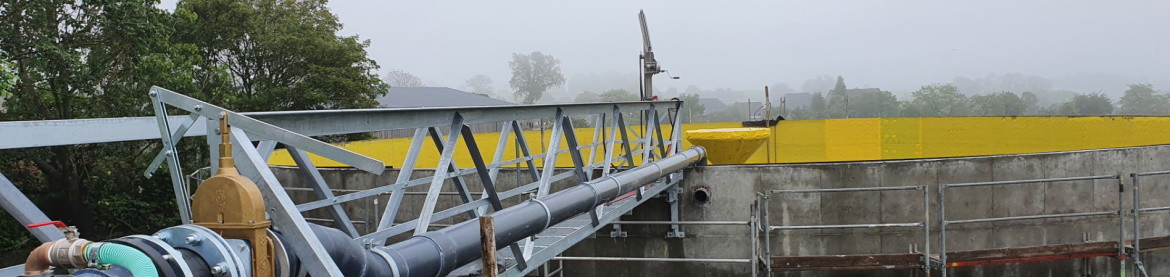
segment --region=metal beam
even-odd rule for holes
[[[287,150],[310,187],[319,199],[329,199],[335,197],[332,191],[317,168],[309,157],[308,154],[294,147],[288,147]],[[328,210],[332,217],[337,228],[343,231],[352,238],[360,236],[348,215],[340,204],[330,205]]]
[[[273,226],[280,230],[292,247],[289,247],[298,258],[310,275],[315,276],[343,276],[340,270],[333,261],[316,235],[310,228],[308,223],[284,189],[243,130],[232,127],[231,133],[235,148],[241,155],[236,156],[236,167],[244,175],[260,176],[255,181],[262,194],[269,212]]]
[[[51,221],[46,215],[21,192],[0,172],[0,205],[23,226]],[[55,226],[50,225],[34,228],[26,228],[35,237],[41,242],[49,242],[64,238],[64,234]]]

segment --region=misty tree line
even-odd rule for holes
[[[773,107],[787,119],[865,118],[880,117],[980,116],[1020,116],[1035,115],[1058,116],[1113,115],[1170,115],[1170,95],[1161,94],[1150,84],[1130,84],[1120,99],[1116,102],[1103,93],[1075,93],[1067,101],[1041,106],[1041,97],[1030,91],[1015,92],[1007,91],[970,95],[963,94],[955,84],[933,84],[923,86],[905,99],[900,99],[890,92],[876,89],[846,89],[844,78],[838,77],[834,88],[826,92],[813,93],[811,101],[807,106],[791,107]]]

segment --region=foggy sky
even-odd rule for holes
[[[925,84],[950,82],[956,76],[975,78],[993,74],[1020,73],[1052,79],[1053,88],[1119,94],[1127,83],[1148,81],[1164,92],[1170,89],[1170,3],[1163,1],[652,1],[449,1],[373,1],[335,0],[329,5],[345,26],[342,34],[372,40],[368,52],[382,67],[382,73],[397,69],[415,74],[431,85],[461,88],[465,80],[478,73],[491,77],[497,90],[507,90],[510,71],[507,64],[512,53],[538,51],[558,57],[569,83],[591,73],[628,77],[632,83],[637,77],[637,59],[641,46],[636,14],[640,8],[646,11],[655,52],[663,67],[681,80],[656,79],[658,90],[684,87],[751,89],[782,82],[798,90],[804,80],[820,75],[843,75],[850,87],[876,87],[897,92],[912,91]],[[161,5],[173,10],[173,0]]]

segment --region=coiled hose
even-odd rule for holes
[[[157,269],[151,258],[141,251],[129,246],[111,243],[91,243],[85,247],[85,260],[96,261],[101,264],[106,264],[117,265],[125,268],[130,271],[133,276],[138,277],[157,277],[159,274]],[[92,250],[93,247],[97,247],[96,252]],[[90,256],[96,253],[96,257]]]

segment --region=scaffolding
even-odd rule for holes
[[[889,187],[868,187],[844,188],[810,189],[771,190],[766,193],[758,193],[756,202],[764,213],[760,217],[762,222],[758,231],[763,233],[764,242],[761,248],[763,255],[756,257],[769,272],[776,271],[831,271],[864,270],[916,269],[928,275],[930,270],[929,217],[929,190],[924,186],[891,186]],[[919,221],[913,222],[818,225],[770,225],[768,213],[768,204],[773,195],[792,194],[857,193],[873,192],[877,193],[899,191],[919,192],[923,211]],[[914,244],[910,245],[910,253],[889,254],[885,253],[807,256],[771,256],[771,236],[773,231],[790,230],[864,229],[882,229],[884,228],[921,228],[923,249],[919,250]]]
[[[940,239],[938,265],[943,277],[948,276],[948,268],[981,265],[1046,261],[1066,259],[1081,259],[1095,257],[1114,257],[1118,259],[1120,270],[1124,270],[1125,253],[1123,247],[1125,236],[1123,198],[1124,185],[1119,175],[1089,176],[1000,181],[942,184],[938,186],[939,196],[938,212],[940,217],[939,234]],[[1094,181],[1097,180],[1116,180],[1117,206],[1114,210],[1065,213],[1056,213],[1014,216],[961,219],[948,219],[946,199],[948,190],[977,187],[1020,185],[1043,185],[1047,183],[1068,183],[1076,181]],[[960,251],[948,252],[947,232],[950,225],[1058,218],[1080,218],[1083,217],[1113,217],[1117,219],[1118,233],[1118,240],[1113,242],[1088,242],[1076,244],[1066,244]]]

